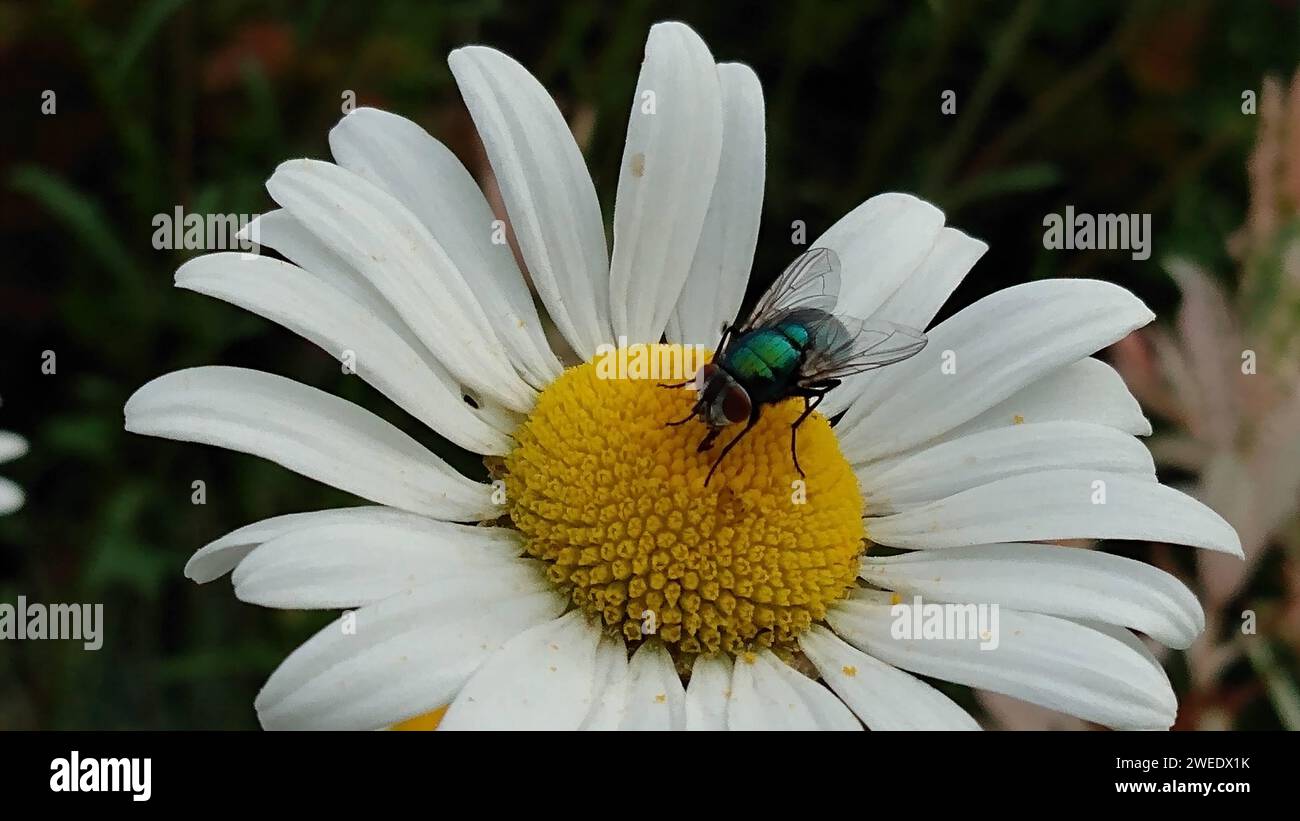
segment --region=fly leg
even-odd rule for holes
[[[685,424],[700,415],[705,408],[705,404],[702,397],[694,403],[690,412],[687,416],[679,420],[667,422],[665,426],[679,426]],[[680,385],[665,385],[661,383],[660,387],[680,387]],[[687,383],[682,383],[682,385],[689,384],[689,380]]]
[[[810,396],[804,394],[805,408],[803,412],[791,427],[791,453],[794,465],[801,478],[807,478],[798,461],[796,445],[797,435],[797,429],[816,407],[823,397],[825,393],[820,393]]]
[[[712,448],[714,442],[721,431],[721,428],[710,428],[706,435],[700,442],[697,447],[697,453],[706,451]]]
[[[667,423],[666,426],[679,426],[689,421],[697,416],[700,410],[700,404],[698,401],[693,407],[690,414],[683,419]],[[657,383],[657,387],[674,389],[681,388],[692,384],[697,380],[691,379],[682,382],[670,384],[664,383]]]
[[[698,407],[693,407],[690,413],[682,419],[668,422],[665,426],[679,426],[685,424],[695,418],[696,418],[698,411]]]
[[[721,328],[721,337],[717,349],[718,353],[726,350],[732,332],[736,327],[729,322],[724,321]]]
[[[815,383],[799,393],[805,400],[805,408],[791,428],[791,452],[794,465],[801,478],[807,478],[799,463],[796,450],[797,429],[818,405],[829,391],[840,384],[840,380],[830,379]]]
[[[711,479],[718,467],[725,457],[756,424],[759,418],[761,406],[756,404],[746,425],[742,431],[732,440],[725,446],[711,468],[706,478],[705,486],[707,487]]]

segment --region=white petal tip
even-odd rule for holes
[[[673,30],[688,32],[695,37],[699,36],[692,27],[681,21],[671,20],[669,21],[662,21],[652,25],[650,30],[651,36],[656,32],[661,32]]]
[[[478,59],[502,59],[512,62],[516,62],[506,54],[489,46],[479,45],[467,45],[453,50],[448,55],[448,64],[454,69],[459,64],[463,64],[467,61]]]

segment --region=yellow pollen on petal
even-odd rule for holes
[[[794,649],[797,635],[825,617],[827,606],[853,589],[864,542],[863,503],[856,479],[827,420],[815,412],[798,428],[798,454],[806,479],[797,474],[790,452],[791,426],[803,410],[802,398],[765,406],[759,422],[726,457],[706,488],[705,479],[715,459],[744,425],[725,428],[710,451],[696,452],[708,428],[696,419],[674,428],[666,425],[688,415],[697,395],[690,389],[659,387],[656,379],[604,379],[592,363],[572,367],[542,392],[532,413],[514,434],[517,444],[504,460],[507,505],[512,522],[525,537],[526,553],[547,563],[549,578],[585,612],[631,642],[653,634],[675,651],[740,653],[753,648],[776,646]]]

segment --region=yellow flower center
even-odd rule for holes
[[[800,398],[765,407],[758,423],[727,456],[706,488],[705,479],[716,457],[744,425],[727,427],[708,452],[696,452],[707,427],[696,419],[675,428],[665,425],[688,415],[697,395],[693,390],[658,387],[659,379],[600,378],[609,372],[590,363],[570,368],[541,394],[533,412],[516,432],[517,447],[504,459],[508,514],[525,537],[527,553],[548,563],[549,578],[585,611],[632,642],[653,634],[681,653],[722,652],[737,654],[753,647],[793,647],[795,636],[825,616],[827,604],[846,595],[853,584],[864,543],[863,504],[855,477],[827,420],[815,412],[798,428],[798,455],[806,480],[795,470],[790,451],[790,428],[804,408]]]
[[[429,712],[401,722],[391,727],[392,731],[432,731],[437,729],[448,708],[444,706]]]

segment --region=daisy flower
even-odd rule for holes
[[[15,483],[8,479],[0,477],[0,515],[6,515],[17,511],[24,505],[25,496],[21,488]],[[27,442],[21,437],[14,433],[7,431],[0,431],[0,465],[19,458],[26,454],[28,447]]]
[[[125,405],[127,430],[250,452],[365,499],[374,505],[285,515],[248,525],[198,550],[185,572],[200,584],[231,573],[238,598],[268,607],[344,609],[342,616],[292,653],[266,682],[254,705],[265,728],[375,728],[438,724],[443,728],[977,728],[974,718],[919,675],[998,692],[1116,728],[1168,728],[1178,707],[1166,675],[1138,634],[1180,649],[1204,626],[1196,597],[1174,577],[1129,558],[1041,542],[1070,539],[1148,539],[1240,554],[1234,529],[1198,501],[1160,484],[1140,436],[1151,428],[1115,371],[1091,355],[1152,320],[1151,311],[1122,287],[1091,280],[1041,280],[992,294],[930,329],[928,348],[913,359],[848,379],[798,431],[803,490],[791,462],[790,425],[803,408],[797,399],[771,406],[706,486],[714,452],[697,453],[702,425],[665,426],[688,413],[695,395],[644,379],[600,379],[594,360],[604,344],[716,343],[743,300],[758,233],[766,160],[762,87],[749,67],[718,63],[690,27],[666,22],[651,28],[631,110],[613,217],[612,255],[592,180],[563,116],[539,82],[509,56],[479,45],[453,51],[448,62],[486,149],[540,312],[482,191],[449,150],[411,121],[373,109],[350,112],[329,134],[334,163],[303,159],[281,164],[266,186],[279,207],[253,225],[261,243],[289,260],[217,252],[185,263],[175,282],[273,319],[346,362],[401,408],[455,444],[487,457],[495,482],[473,482],[385,420],[344,400],[269,372],[205,366],[167,374],[144,386]],[[905,194],[871,197],[808,246],[832,249],[844,263],[838,311],[924,329],[987,246],[947,226],[939,209]],[[981,651],[979,639],[895,637],[894,605],[920,595],[927,602],[998,604],[1001,615],[998,648]]]

